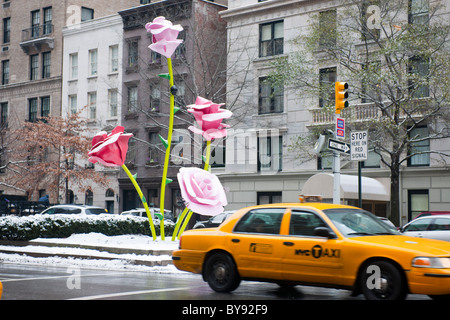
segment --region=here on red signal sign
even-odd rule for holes
[[[351,134],[351,150],[350,152],[352,161],[363,161],[367,160],[368,154],[368,132],[366,131],[352,131]]]

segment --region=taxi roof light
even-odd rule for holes
[[[299,201],[300,203],[311,202],[322,202],[322,196],[318,195],[299,195]]]

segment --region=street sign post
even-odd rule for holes
[[[347,154],[350,154],[350,146],[349,144],[338,140],[332,139],[330,138],[328,141],[328,149],[336,151]]]
[[[368,132],[366,131],[352,131],[351,134],[351,160],[354,161],[363,161],[367,160],[368,146]]]

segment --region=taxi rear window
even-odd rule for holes
[[[263,209],[255,209],[250,211],[239,221],[234,230],[234,232],[254,233],[271,234],[279,234],[280,232],[281,223],[285,210],[284,208],[265,208]]]

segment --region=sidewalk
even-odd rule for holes
[[[0,253],[25,255],[32,257],[54,257],[99,260],[124,260],[131,264],[149,266],[166,266],[172,263],[171,255],[173,251],[178,248],[178,241],[173,241],[169,238],[164,241],[158,239],[155,241],[148,237],[136,235],[109,237],[99,234],[87,234],[82,235],[77,235],[64,239],[37,239],[29,241],[14,241],[0,240]]]

